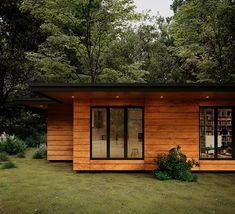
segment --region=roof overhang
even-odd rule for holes
[[[53,104],[57,104],[59,103],[55,101],[48,98],[29,98],[25,97],[27,98],[22,98],[15,100],[15,104],[27,106],[33,108],[41,109],[43,110],[47,110],[48,106],[48,105]]]
[[[215,99],[228,100],[235,99],[235,85],[202,84],[133,84],[89,84],[53,83],[31,83],[30,87],[33,92],[49,100],[53,103],[70,103],[71,105],[73,99],[149,99],[147,98],[156,99],[160,99],[164,98],[169,99]]]
[[[128,84],[123,83],[117,84],[72,84],[66,83],[68,84],[62,83],[31,83],[30,86],[33,92],[40,92],[94,92],[160,92],[198,92],[203,92],[207,91],[214,92],[235,92],[235,85],[229,85],[207,84],[134,84],[136,83]]]
[[[129,99],[158,98],[167,97],[170,99],[186,98],[189,97],[189,93],[196,99],[203,99],[206,97],[221,99],[228,99],[235,98],[235,85],[202,84],[122,84],[75,84],[53,83],[31,83],[30,86],[32,91],[51,99],[58,102],[71,102],[73,98],[80,99],[113,99],[118,98]]]

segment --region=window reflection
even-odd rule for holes
[[[142,146],[143,142],[142,117],[142,109],[129,108],[128,111],[128,158],[142,158]]]
[[[113,158],[124,158],[124,109],[122,108],[111,108],[110,111],[110,157]]]
[[[201,153],[201,158],[214,158],[215,156],[214,137],[214,110],[209,108],[204,108],[206,109],[201,109],[200,114],[200,141],[201,147],[200,145]]]
[[[218,158],[232,158],[232,109],[218,109]]]
[[[200,111],[200,158],[209,158],[228,159],[232,159],[232,108],[228,108],[218,107],[220,108],[213,107],[208,108],[201,108]]]
[[[91,114],[91,148],[91,157],[101,159],[134,159],[143,158],[143,109],[139,107],[130,107],[132,108],[124,107],[92,107]]]
[[[107,133],[107,124],[106,122],[107,112],[105,108],[93,108],[92,111],[92,157],[95,158],[106,158],[107,154],[106,133]]]

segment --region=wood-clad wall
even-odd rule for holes
[[[71,105],[66,105],[58,104],[56,105],[50,105],[48,109],[48,114],[47,135],[47,159],[50,160],[73,160],[73,106]]]
[[[144,101],[142,100],[135,101],[131,100],[75,100],[74,103],[74,152],[73,150],[74,159],[73,166],[74,170],[145,170],[145,165],[144,160],[90,160],[90,106],[144,106]]]
[[[235,170],[235,160],[203,160],[199,161],[199,106],[228,105],[235,105],[235,103],[218,101],[204,102],[196,100],[190,100],[186,101],[180,100],[153,100],[149,99],[143,100],[102,100],[74,100],[74,117],[73,124],[74,128],[73,137],[73,166],[74,170],[151,170],[155,168],[154,159],[158,154],[166,152],[173,147],[180,145],[183,151],[189,158],[193,158],[199,162],[201,165],[193,170]],[[145,131],[144,150],[144,160],[90,160],[90,106],[144,106],[144,127]]]

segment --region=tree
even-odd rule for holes
[[[104,71],[104,75],[102,75],[103,81],[106,81],[108,76],[108,79],[112,78],[112,82],[146,82],[148,74],[149,74],[143,67],[145,56],[147,53],[146,46],[144,45],[146,41],[145,41],[143,37],[141,38],[137,31],[134,26],[131,26],[126,29],[122,31],[119,38],[110,43],[110,46],[104,59],[104,63],[106,68]]]
[[[136,15],[134,11],[135,6],[132,0],[71,0],[67,1],[61,0],[51,0],[39,1],[27,0],[21,9],[26,10],[30,9],[35,17],[44,21],[41,27],[47,35],[47,41],[42,44],[37,52],[28,53],[28,58],[34,63],[36,68],[46,76],[46,79],[59,81],[88,82],[97,82],[99,76],[103,71],[104,67],[103,60],[110,43],[114,40],[119,37],[120,32],[129,24],[130,20],[136,19]]]
[[[155,83],[167,83],[178,82],[182,81],[179,73],[178,64],[178,57],[174,55],[174,53],[172,50],[174,46],[174,40],[170,34],[169,29],[173,18],[166,18],[159,16],[161,17],[155,17],[154,21],[153,28],[156,33],[152,35],[153,37],[149,50],[148,57],[145,63],[145,69],[149,71],[150,74],[148,78],[148,82]]]
[[[37,45],[44,39],[39,28],[40,23],[32,17],[29,13],[25,12],[21,12],[19,8],[22,2],[21,0],[11,0],[13,1],[2,0],[0,3],[0,132],[9,130],[13,125],[13,121],[15,117],[19,116],[20,112],[19,107],[17,112],[11,101],[18,96],[25,94],[25,90],[27,87],[27,81],[34,78],[37,75],[31,70],[32,66],[28,61],[25,56],[25,51],[33,51],[37,49]]]
[[[180,7],[184,5],[184,4],[188,2],[188,0],[173,0],[172,5],[170,6],[174,13],[175,14],[179,11]]]
[[[171,27],[171,33],[174,38],[175,50],[176,54],[181,60],[181,64],[180,69],[182,70],[182,74],[188,82],[205,82],[230,83],[235,81],[235,47],[234,32],[235,6],[233,1],[227,0],[218,1],[216,0],[191,0],[186,2],[174,16],[174,20]]]
[[[2,0],[0,4],[0,75],[0,102],[1,106],[5,105],[8,100],[15,95],[16,90],[19,94],[20,89],[25,87],[25,82],[29,79],[34,75],[31,71],[30,66],[26,60],[24,52],[26,51],[37,50],[37,45],[43,38],[39,28],[39,23],[28,13],[22,13],[19,8],[22,1],[20,0],[11,0],[13,1]]]
[[[152,17],[147,14],[143,14],[141,22],[134,26],[130,27],[122,33],[119,39],[110,44],[111,47],[108,52],[107,57],[105,61],[105,65],[109,68],[113,69],[121,73],[125,73],[129,65],[137,65],[142,72],[135,74],[139,75],[142,74],[142,82],[159,83],[164,83],[178,81],[179,77],[176,75],[177,71],[177,57],[172,55],[171,46],[173,45],[173,41],[169,33],[169,28],[171,19],[165,19],[162,17]],[[134,80],[128,80],[131,82],[135,81],[137,78],[132,79]]]

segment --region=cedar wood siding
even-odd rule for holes
[[[47,135],[47,159],[50,160],[73,160],[73,109],[72,105],[67,105],[57,104],[55,105],[49,105],[48,110],[48,114]]]
[[[158,154],[166,152],[171,148],[179,145],[182,147],[182,151],[186,154],[188,158],[193,158],[199,162],[200,166],[195,168],[194,170],[235,170],[235,160],[199,160],[199,106],[211,106],[215,105],[220,106],[230,106],[235,105],[235,102],[215,101],[210,101],[188,100],[188,101],[177,99],[179,100],[154,100],[148,99],[144,100],[128,100],[116,99],[104,100],[99,99],[95,100],[74,100],[73,135],[73,169],[85,171],[86,170],[151,170],[155,168],[154,159]],[[144,106],[144,160],[90,160],[90,106]]]
[[[154,158],[160,153],[162,153],[177,145],[181,145],[183,151],[188,157],[198,160],[199,156],[199,106],[234,106],[235,102],[212,101],[208,102],[190,101],[132,100],[74,100],[74,115],[72,106],[59,104],[55,105],[50,105],[48,109],[48,134],[47,138],[48,148],[48,160],[74,160],[74,170],[150,170],[154,169]],[[144,137],[144,160],[90,160],[90,106],[124,106],[144,106],[144,126],[145,130]],[[195,170],[235,170],[235,160],[199,160],[200,166]]]

